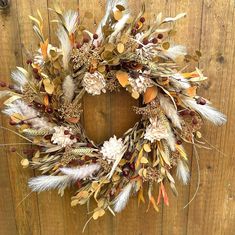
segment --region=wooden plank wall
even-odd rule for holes
[[[182,186],[178,182],[179,198],[170,197],[170,206],[162,208],[160,212],[156,213],[151,209],[147,214],[145,206],[137,207],[136,200],[132,199],[125,211],[115,217],[108,215],[95,222],[89,224],[84,234],[115,235],[123,234],[134,235],[204,235],[235,235],[235,161],[234,150],[235,126],[233,126],[235,105],[235,89],[234,67],[235,33],[233,29],[235,4],[234,0],[143,0],[146,4],[147,11],[146,16],[148,20],[161,11],[167,16],[173,16],[181,12],[187,12],[189,16],[178,24],[178,34],[174,40],[188,46],[190,51],[200,49],[203,54],[200,64],[194,64],[203,69],[210,79],[202,93],[212,100],[215,105],[228,115],[229,122],[225,127],[215,128],[207,122],[202,132],[206,139],[224,153],[214,150],[210,151],[200,150],[200,173],[201,179],[199,192],[193,202],[186,209],[182,208],[193,196],[196,188],[198,175],[196,160],[191,158],[192,179],[189,187]],[[32,170],[20,168],[20,156],[11,153],[8,147],[1,147],[0,164],[0,235],[74,235],[80,234],[84,224],[88,218],[85,207],[75,208],[70,208],[70,200],[71,192],[67,192],[63,198],[59,197],[56,192],[46,192],[39,195],[30,192],[27,186],[27,180],[35,174]],[[38,8],[44,17],[45,32],[55,43],[55,26],[47,24],[55,16],[46,9],[53,6],[53,0],[11,0],[11,4],[8,10],[0,12],[0,80],[8,82],[11,70],[17,65],[24,65],[26,59],[25,48],[31,49],[37,42],[32,30],[32,24],[27,15],[33,15]],[[128,94],[122,92],[114,95],[106,94],[96,98],[87,96],[84,100],[84,124],[89,136],[97,141],[102,141],[115,133],[119,136],[138,119],[130,110],[136,103]],[[93,19],[85,20],[85,24],[90,26],[92,32],[105,11],[105,0],[60,0],[60,4],[66,9],[75,9],[79,7],[82,16],[86,10],[94,14]],[[1,130],[0,135],[0,144],[22,142],[15,135]],[[130,0],[131,9],[136,13],[140,8],[141,0]],[[1,125],[8,126],[6,119],[1,115]],[[188,151],[192,153],[192,149],[188,146]]]

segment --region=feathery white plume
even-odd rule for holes
[[[125,7],[126,7],[127,3],[127,1],[125,0],[108,0],[106,5],[106,9],[104,17],[102,19],[99,24],[96,31],[97,36],[98,34],[99,40],[102,40],[102,27],[106,24],[109,17],[112,13],[113,10],[115,10],[116,5],[120,4],[121,5]]]
[[[172,122],[175,126],[181,129],[181,121],[177,111],[172,103],[169,98],[164,96],[164,95],[159,94],[159,99],[161,107],[166,115]]]
[[[173,45],[175,46],[171,46],[167,51],[166,49],[163,53],[164,57],[165,56],[175,61],[179,56],[183,56],[187,54],[186,47],[181,45]]]
[[[16,83],[18,89],[22,90],[23,86],[28,82],[27,79],[28,73],[25,69],[18,67],[17,68],[17,69],[13,71],[12,70],[11,77]]]
[[[69,186],[75,182],[79,179],[88,178],[86,177],[91,177],[93,173],[97,172],[100,168],[100,164],[91,164],[89,165],[85,165],[78,168],[60,168],[61,172],[65,174],[65,175],[54,176],[48,175],[50,176],[40,176],[30,179],[28,183],[30,188],[34,191],[40,192],[43,191],[53,189],[64,189]]]
[[[177,91],[179,91],[187,89],[191,86],[188,80],[184,78],[181,74],[177,73],[177,74],[172,75],[174,76],[169,77],[169,80],[171,84],[176,90]]]
[[[117,36],[120,32],[125,26],[126,23],[130,16],[130,14],[128,13],[124,15],[116,24],[114,28],[114,32],[110,35],[110,39],[109,40],[110,42],[114,42]]]
[[[59,41],[60,41],[61,47],[63,58],[63,65],[65,69],[68,69],[68,66],[71,52],[72,48],[70,40],[68,35],[64,28],[61,26],[60,26],[57,34]]]
[[[222,125],[226,123],[227,119],[227,117],[222,113],[217,110],[213,107],[208,104],[203,105],[197,104],[195,100],[191,98],[181,96],[182,100],[185,104],[186,105],[199,113],[204,117],[216,125]]]
[[[123,210],[126,206],[130,196],[132,187],[133,185],[133,183],[128,183],[122,190],[116,198],[114,202],[115,203],[114,206],[114,211],[118,213],[119,212]]]
[[[179,179],[184,183],[182,184],[187,184],[189,180],[190,176],[189,171],[189,169],[186,163],[185,163],[181,160],[179,158],[177,165],[177,175]]]
[[[168,128],[168,135],[166,139],[167,142],[169,146],[172,151],[176,151],[175,150],[176,141],[175,136],[171,129],[172,128]]]
[[[7,106],[2,112],[10,116],[16,113],[20,114],[26,118],[27,119],[31,119],[27,121],[30,123],[31,123],[33,128],[39,128],[46,129],[44,128],[52,129],[53,125],[47,121],[44,117],[37,117],[39,114],[36,110],[30,107],[24,102],[21,100],[17,100]]]
[[[75,86],[73,79],[69,74],[68,76],[66,76],[63,82],[62,89],[63,87],[63,91],[65,102],[66,102],[70,103],[72,100],[74,96]]]
[[[60,171],[64,174],[69,176],[74,180],[83,179],[88,177],[92,177],[92,174],[96,172],[100,169],[100,165],[98,164],[88,164],[90,165],[86,165],[76,168],[71,168],[63,167],[65,168],[60,168]]]
[[[33,191],[41,192],[46,190],[55,189],[63,189],[70,185],[71,181],[70,177],[66,176],[68,175],[58,176],[51,176],[42,175],[44,176],[40,176],[30,179],[28,183],[29,186],[32,190]]]
[[[79,12],[70,10],[66,12],[65,12],[64,16],[64,20],[65,26],[69,33],[70,34],[75,32],[78,21],[78,13]]]

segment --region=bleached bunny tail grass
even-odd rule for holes
[[[178,91],[187,89],[191,86],[188,80],[184,78],[181,74],[177,73],[170,77],[169,78],[171,85]]]
[[[88,164],[90,165],[86,165],[76,168],[71,168],[63,167],[65,168],[60,168],[60,171],[64,174],[71,177],[72,179],[76,181],[76,180],[85,178],[89,177],[93,177],[91,176],[100,169],[100,165],[98,164]]]
[[[65,102],[67,102],[68,103],[72,101],[73,97],[74,97],[75,85],[73,78],[69,75],[67,76],[66,76],[63,82],[62,89],[63,87],[63,91]]]
[[[30,188],[34,191],[40,192],[52,189],[58,189],[62,190],[71,185],[79,179],[83,179],[88,177],[92,177],[92,175],[100,169],[100,165],[98,164],[91,164],[89,165],[85,165],[78,168],[61,168],[60,170],[64,175],[54,176],[48,175],[50,176],[40,176],[30,179],[28,184]]]
[[[18,87],[19,85],[19,89],[23,89],[21,88],[29,81],[27,80],[28,72],[26,70],[20,67],[17,67],[17,69],[13,71],[12,70],[11,76],[12,80],[17,84]]]
[[[163,110],[166,116],[171,120],[174,125],[175,126],[179,128],[180,130],[181,128],[181,121],[177,111],[171,101],[168,97],[164,97],[166,96],[160,94],[158,97],[159,97],[159,99],[161,107]]]
[[[176,147],[175,148],[176,144],[176,141],[175,136],[171,129],[169,129],[168,132],[168,137],[165,138],[169,147],[170,147],[171,151],[175,151]]]
[[[177,167],[177,177],[184,183],[182,184],[186,184],[188,183],[190,178],[189,169],[186,163],[185,164],[182,160],[178,160]]]
[[[115,26],[114,31],[111,35],[110,38],[109,42],[110,40],[110,42],[114,42],[117,36],[122,30],[125,26],[126,23],[130,16],[130,14],[128,13],[126,14],[119,20]]]
[[[224,114],[220,112],[216,109],[208,104],[203,105],[197,104],[195,100],[191,98],[182,96],[182,100],[185,104],[187,106],[190,108],[191,108],[199,113],[208,120],[215,124],[219,126],[225,124],[227,120],[227,118]]]
[[[106,9],[105,14],[99,24],[96,31],[97,36],[98,34],[99,40],[102,40],[102,28],[106,23],[109,17],[112,13],[113,10],[115,10],[116,5],[121,5],[125,7],[127,7],[127,0],[107,0],[106,3],[107,3],[106,5]]]
[[[64,69],[68,69],[68,66],[71,53],[72,48],[70,40],[68,35],[64,28],[61,26],[58,31],[57,35],[61,45],[61,47],[63,58],[63,63]]]
[[[3,111],[6,115],[10,116],[16,113],[20,114],[26,118],[27,119],[31,119],[27,122],[31,123],[32,127],[38,129],[43,129],[47,128],[48,129],[52,129],[53,126],[52,123],[49,123],[46,118],[42,117],[37,117],[39,113],[34,109],[33,108],[28,106],[24,101],[20,100],[17,100],[12,103],[9,104]]]
[[[70,34],[75,32],[78,22],[78,16],[79,16],[77,11],[74,11],[70,10],[66,12],[65,11],[64,18],[65,26],[69,33]]]
[[[171,59],[175,61],[175,59],[176,61],[178,57],[186,55],[187,53],[186,47],[181,45],[174,45],[172,46],[167,50],[164,51],[164,56],[166,56]]]
[[[64,176],[40,176],[30,179],[28,183],[29,187],[33,190],[32,191],[40,192],[53,189],[63,189],[70,185],[71,181],[71,179],[66,175],[62,175]]]
[[[133,188],[133,183],[128,183],[119,194],[116,198],[114,202],[114,211],[117,212],[117,213],[122,211],[126,206],[128,201],[131,194],[132,186]]]

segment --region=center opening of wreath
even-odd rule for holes
[[[134,100],[126,90],[120,90],[122,91],[112,93],[108,92],[97,96],[93,96],[86,94],[83,100],[83,125],[86,133],[88,137],[93,141],[98,144],[108,139],[114,135],[120,138],[129,129],[134,126],[134,124],[140,120],[140,116],[135,113],[133,109],[134,107],[139,106],[139,100]]]

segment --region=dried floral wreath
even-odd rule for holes
[[[35,146],[31,151],[31,157],[26,155],[22,161],[23,167],[31,167],[40,171],[43,175],[30,179],[29,184],[33,191],[40,191],[52,189],[58,189],[61,195],[67,186],[75,185],[77,190],[71,201],[72,206],[88,203],[92,196],[98,204],[89,220],[98,218],[104,215],[107,209],[113,214],[121,211],[126,205],[131,193],[138,195],[138,202],[145,202],[145,198],[149,198],[149,203],[156,211],[161,200],[168,206],[168,198],[165,186],[168,182],[172,190],[177,195],[174,179],[171,172],[176,167],[178,176],[185,185],[189,179],[188,159],[182,144],[183,142],[190,143],[194,146],[203,146],[200,130],[204,117],[218,126],[226,122],[226,117],[211,106],[209,101],[196,94],[197,89],[206,78],[198,68],[192,72],[184,72],[186,65],[180,70],[181,65],[200,58],[200,52],[196,51],[195,55],[188,55],[184,46],[174,44],[171,39],[175,32],[175,22],[186,15],[181,13],[175,17],[162,19],[162,14],[158,15],[153,23],[148,24],[144,17],[145,9],[144,5],[138,16],[132,17],[126,5],[117,0],[108,1],[105,15],[94,34],[84,27],[77,11],[70,11],[63,13],[57,5],[53,11],[59,16],[57,22],[59,26],[57,34],[61,46],[57,47],[50,44],[43,34],[43,18],[38,10],[38,19],[30,16],[34,24],[33,28],[40,40],[40,47],[27,62],[27,69],[19,67],[11,74],[15,85],[7,85],[3,82],[0,83],[1,87],[7,87],[0,92],[1,97],[10,96],[4,103],[5,107],[3,112],[10,116],[10,124],[17,127],[17,134],[31,143]],[[82,110],[81,100],[84,94],[99,95],[108,91],[117,91],[122,88],[126,89],[134,99],[142,99],[142,106],[133,108],[136,113],[142,115],[140,120],[118,140],[115,135],[101,145],[97,145],[87,137],[80,121]],[[159,191],[157,199],[153,195],[153,185],[157,186]],[[143,189],[144,185],[148,188],[146,196]]]

